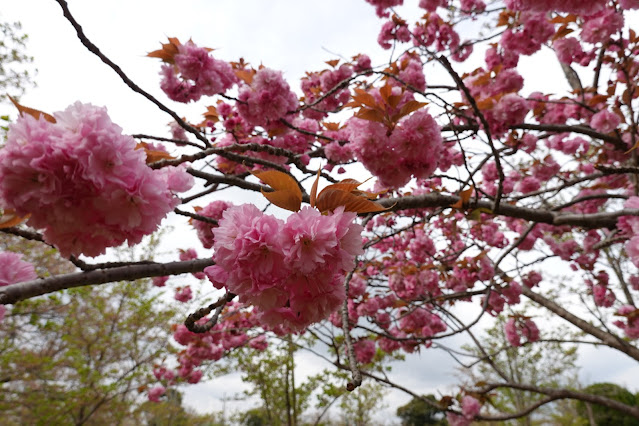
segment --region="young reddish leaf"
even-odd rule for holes
[[[264,192],[262,189],[262,194],[272,203],[277,206],[291,211],[296,212],[300,210],[302,198],[302,194],[297,182],[294,178],[289,175],[279,171],[264,171],[250,172],[275,190],[272,192]]]
[[[569,29],[567,24],[564,24],[558,29],[552,38],[552,42],[560,38],[563,38],[574,31],[575,30]]]
[[[175,158],[166,152],[162,151],[149,149],[149,145],[145,142],[141,142],[136,145],[136,149],[144,149],[146,156],[146,163],[149,164],[166,159],[170,160]]]
[[[458,201],[450,206],[450,207],[459,209],[466,208],[468,205],[474,189],[475,188],[471,187],[467,189],[460,192],[459,197],[460,197]]]
[[[334,68],[336,67],[336,66],[340,61],[339,59],[335,59],[333,60],[325,61],[325,63]]]
[[[365,105],[372,108],[379,108],[377,101],[371,94],[362,89],[356,88],[354,90],[357,95],[353,95],[353,101],[357,102],[356,106]]]
[[[235,75],[241,80],[245,82],[245,83],[249,85],[251,84],[253,80],[253,76],[255,75],[256,71],[252,69],[236,69],[238,70],[234,70]]]
[[[388,99],[389,106],[394,109],[395,108],[396,108],[399,103],[402,99],[403,96],[401,95],[390,95]]]
[[[386,103],[390,105],[389,98],[392,94],[392,86],[391,86],[387,84],[385,86],[381,87],[379,91],[382,98]]]
[[[41,115],[47,121],[51,123],[56,123],[56,119],[51,115],[38,110],[20,105],[12,96],[8,96],[10,100],[18,110],[22,114],[26,114],[30,115],[35,118],[39,119]]]
[[[208,123],[211,122],[215,123],[219,121],[219,116],[218,114],[215,106],[209,106],[208,105],[207,110],[204,114],[203,112],[204,120],[200,123],[193,126],[199,128],[204,128],[208,127]]]
[[[589,100],[588,98],[587,104],[590,106],[594,106],[600,103],[604,103],[608,100],[608,96],[600,94],[592,96]]]
[[[387,210],[389,209],[375,202],[368,200],[367,199],[339,189],[331,188],[327,188],[322,190],[316,201],[316,207],[322,212],[331,211],[340,206],[344,206],[344,211],[360,213],[378,212]]]
[[[378,111],[365,108],[363,108],[353,115],[356,117],[365,120],[377,122],[384,123],[384,118],[383,114]]]
[[[317,194],[317,189],[321,172],[321,169],[318,169],[317,176],[315,181],[312,186],[310,196],[310,205],[311,207],[315,207],[316,196]]]
[[[11,227],[16,226],[20,224],[29,218],[30,214],[23,216],[18,216],[13,209],[5,209],[0,216],[0,229],[8,228]]]
[[[429,104],[427,103],[420,102],[412,100],[402,106],[399,112],[392,116],[392,120],[395,122],[399,121],[401,118],[411,113],[420,109]]]
[[[148,53],[147,57],[159,58],[164,62],[170,63],[174,63],[174,57],[178,52],[178,48],[181,44],[179,40],[173,37],[168,37],[169,43],[163,43],[161,49]]]
[[[341,127],[339,123],[327,122],[322,122],[322,124],[327,130],[336,131],[340,129]]]

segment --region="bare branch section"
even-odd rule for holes
[[[602,405],[630,415],[639,419],[639,407],[627,405],[615,400],[601,396],[564,389],[557,389],[541,388],[530,385],[515,383],[489,383],[482,389],[482,393],[487,393],[494,389],[503,388],[508,388],[537,393],[547,395],[549,398],[545,402],[549,402],[560,399],[573,399]],[[508,420],[514,418],[513,415],[482,417],[482,419],[494,421]],[[533,407],[516,414],[516,417],[521,417],[531,412],[540,405],[536,403]]]
[[[0,304],[12,304],[19,301],[53,292],[71,288],[121,281],[129,281],[149,277],[173,275],[200,272],[205,268],[214,264],[213,259],[197,259],[188,261],[179,262],[132,265],[108,269],[59,275],[54,277],[9,285],[0,288]]]
[[[622,352],[634,359],[639,361],[639,349],[621,338],[610,333],[603,331],[586,321],[569,312],[554,302],[522,285],[522,294],[575,326],[584,332],[601,340],[606,345]]]
[[[533,222],[550,224],[555,226],[566,225],[590,229],[615,228],[617,219],[622,216],[639,216],[639,210],[633,209],[625,209],[614,212],[586,214],[561,213],[549,210],[533,208],[521,207],[505,203],[500,206],[499,215],[528,220]],[[379,203],[393,211],[408,209],[443,207],[449,207],[461,199],[457,196],[438,193],[434,193],[416,196],[407,196],[399,198],[380,199]],[[480,200],[469,205],[470,210],[480,208],[492,211],[493,202],[486,200]]]

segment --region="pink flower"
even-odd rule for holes
[[[160,397],[164,395],[166,393],[166,389],[164,386],[158,385],[149,390],[148,393],[148,399],[153,402],[160,402]]]
[[[272,70],[267,68],[263,68],[256,73],[250,86],[243,86],[240,90],[238,96],[239,101],[237,105],[238,111],[241,117],[249,123],[255,125],[263,126],[271,122],[277,121],[288,113],[295,111],[298,105],[298,100],[296,95],[291,90],[288,84],[283,78],[281,72]]]
[[[530,319],[510,318],[506,323],[504,329],[507,341],[513,346],[517,347],[522,345],[521,339],[525,338],[527,342],[534,342],[539,340],[540,334],[539,330],[534,322]]]
[[[164,287],[169,278],[169,276],[158,276],[152,278],[152,284],[157,287]]]
[[[585,54],[579,41],[579,40],[573,37],[567,37],[556,39],[553,43],[553,47],[555,50],[558,58],[562,63],[569,64],[573,62],[580,62],[584,58]]]
[[[584,15],[589,15],[603,8],[606,4],[606,0],[506,0],[505,2],[507,7],[512,10],[546,12],[552,10],[577,14]]]
[[[366,364],[371,363],[374,357],[376,347],[374,341],[368,339],[364,339],[357,342],[352,346],[354,350],[356,359],[359,363]]]
[[[249,341],[249,345],[250,347],[259,351],[264,351],[268,346],[268,341],[266,340],[266,336],[262,334],[255,338]]]
[[[345,213],[342,207],[325,216],[313,209],[307,207],[289,217],[286,223],[271,216],[265,215],[252,205],[228,207],[214,232],[215,236],[214,248],[216,265],[206,268],[205,273],[218,289],[223,285],[231,292],[239,295],[240,301],[254,304],[255,312],[260,321],[274,330],[300,331],[312,323],[320,321],[329,315],[346,299],[343,285],[344,271],[352,269],[354,257],[362,253],[361,226],[353,223],[355,213]]]
[[[182,288],[178,288],[174,296],[175,300],[176,300],[183,303],[187,302],[192,299],[193,295],[190,286],[186,286]]]
[[[63,256],[84,254],[94,256],[104,253],[106,247],[118,246],[126,241],[131,245],[136,244],[146,235],[155,231],[163,218],[181,202],[172,192],[185,190],[192,182],[183,168],[150,169],[146,164],[144,151],[137,149],[133,137],[122,135],[122,129],[110,121],[105,109],[78,102],[62,112],[54,113],[58,123],[52,123],[23,114],[10,128],[6,145],[0,152],[0,201],[5,207],[15,209],[19,215],[31,214],[29,225],[44,230],[45,240],[58,248]]]
[[[386,12],[386,9],[403,4],[403,0],[367,0],[365,1],[376,7],[376,12],[379,17],[383,17],[388,16],[388,12]]]
[[[163,65],[161,72],[162,78],[161,87],[170,99],[179,102],[186,102],[198,100],[202,96],[212,96],[219,93],[223,93],[231,87],[238,80],[228,63],[213,58],[207,49],[199,47],[190,41],[185,44],[178,46],[178,53],[174,58],[175,65]]]
[[[607,133],[611,132],[617,128],[621,122],[620,117],[616,114],[607,110],[602,110],[593,115],[590,121],[590,126],[596,130],[602,133]]]
[[[214,239],[213,230],[217,225],[195,219],[193,219],[191,223],[196,230],[198,237],[206,249],[213,247]],[[203,216],[208,217],[217,221],[221,220],[223,212],[228,208],[232,206],[232,204],[227,202],[218,200],[210,203],[203,208],[196,211],[197,214]]]
[[[609,41],[611,36],[619,31],[623,28],[624,18],[622,14],[617,12],[613,9],[608,9],[586,19],[582,27],[581,39],[586,42],[595,44],[600,42],[604,43]]]
[[[463,416],[468,419],[472,419],[479,413],[481,406],[478,400],[471,396],[467,395],[462,398],[462,410]]]
[[[30,263],[22,260],[22,254],[10,252],[0,252],[0,286],[5,286],[13,284],[37,279],[37,275],[35,271],[34,266]]]

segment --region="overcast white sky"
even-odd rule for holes
[[[375,43],[381,23],[371,6],[361,0],[323,0],[314,2],[287,0],[238,0],[234,1],[196,0],[172,1],[126,0],[90,1],[70,0],[68,6],[91,40],[138,84],[181,114],[196,122],[203,107],[185,107],[169,101],[158,88],[160,61],[145,57],[146,53],[156,49],[170,36],[185,40],[191,38],[199,45],[215,48],[214,56],[227,60],[243,58],[254,65],[262,64],[282,71],[295,91],[299,88],[299,79],[306,70],[318,70],[324,67],[323,61],[333,59],[338,55],[348,58],[360,52],[370,54],[374,64],[384,63],[389,55]],[[28,91],[22,99],[22,104],[49,112],[58,111],[78,100],[106,106],[112,119],[130,133],[145,133],[166,136],[170,117],[124,85],[117,75],[81,45],[71,26],[63,17],[59,5],[53,0],[4,1],[0,19],[7,21],[21,21],[25,32],[29,35],[29,52],[35,59],[37,87]],[[454,382],[453,364],[442,352],[426,350],[395,369],[395,379],[407,382],[420,393],[431,393]],[[584,382],[615,381],[637,391],[639,368],[635,362],[615,356],[615,363],[610,363],[609,352],[588,347],[582,353]],[[221,398],[230,396],[242,388],[238,375],[188,388],[185,401],[201,410],[221,410]],[[565,90],[563,79],[550,80],[542,73],[532,73],[533,84],[543,84],[543,90]],[[407,402],[410,398],[395,391],[385,401],[389,406],[383,415],[392,421],[396,407]],[[326,367],[322,361],[303,356],[303,364],[306,372]],[[427,83],[442,83],[428,74]],[[184,249],[195,239],[194,234],[186,239]],[[553,61],[549,66],[558,70],[558,65]],[[526,59],[520,67],[534,62]]]

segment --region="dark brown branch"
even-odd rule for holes
[[[75,30],[77,35],[81,42],[87,49],[98,57],[118,74],[125,84],[135,92],[140,94],[157,106],[161,110],[168,114],[183,128],[194,135],[208,147],[210,143],[207,138],[196,129],[181,119],[178,115],[136,84],[123,72],[121,68],[102,53],[97,46],[90,41],[86,36],[81,26],[70,13],[66,0],[54,0],[59,4],[62,9],[64,17],[69,21]]]
[[[12,304],[22,300],[66,289],[84,286],[121,281],[131,281],[143,278],[200,272],[205,268],[214,264],[213,259],[198,259],[189,261],[165,263],[157,263],[134,265],[84,272],[72,273],[5,286],[0,288],[0,304]]]
[[[599,339],[605,345],[618,350],[636,360],[639,361],[639,349],[628,342],[610,333],[604,331],[574,315],[551,300],[539,294],[534,292],[526,286],[522,286],[522,293],[527,297],[575,326],[584,332]]]
[[[208,331],[217,324],[219,316],[225,305],[236,297],[236,295],[232,293],[227,293],[217,301],[204,308],[201,308],[188,316],[184,323],[188,330],[194,333],[204,333]],[[213,309],[217,309],[215,313],[205,324],[197,324],[196,322],[210,313]]]
[[[523,219],[534,222],[550,224],[555,226],[566,225],[586,228],[588,229],[615,228],[618,217],[623,216],[639,216],[639,210],[633,209],[625,209],[613,212],[586,214],[562,213],[543,209],[524,207],[503,203],[500,208],[499,215]],[[443,207],[449,207],[459,200],[459,196],[437,193],[432,193],[423,195],[384,199],[377,201],[392,211],[396,211],[408,209],[413,209]],[[470,204],[468,209],[475,209],[479,208],[491,210],[494,203],[488,200],[480,200]]]

